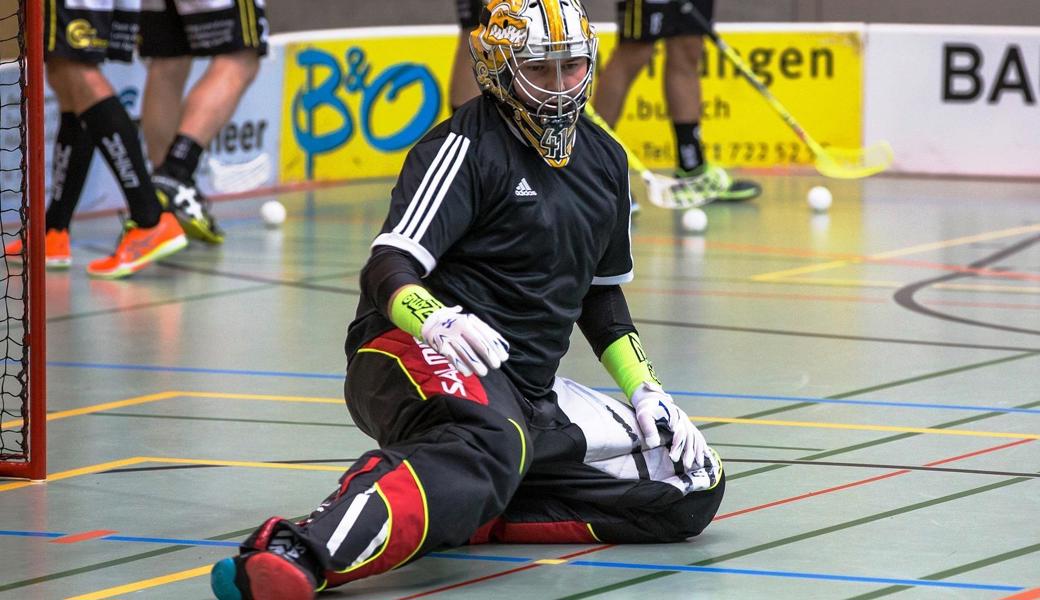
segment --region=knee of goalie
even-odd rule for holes
[[[725,490],[725,474],[723,473],[718,484],[711,489],[687,494],[668,511],[667,511],[679,533],[684,539],[699,535],[713,520],[720,506]]]

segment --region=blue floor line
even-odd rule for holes
[[[711,567],[687,565],[643,564],[578,560],[567,563],[572,566],[582,566],[602,568],[635,569],[639,570],[727,574],[835,581],[890,585],[949,588],[1013,592],[1024,590],[1026,587],[1003,585],[949,582],[929,580],[888,578],[838,575],[818,573]]]
[[[963,405],[865,400],[835,399],[796,396],[764,395],[668,390],[674,396],[695,397],[780,402],[808,402],[818,404],[831,404],[939,410],[953,410],[981,412],[1040,414],[1040,409],[970,405]],[[194,367],[180,367],[153,365],[136,365],[66,361],[48,361],[47,366],[53,367],[189,373],[293,378],[342,380],[345,376],[340,373],[326,374],[314,373],[202,368]],[[591,389],[605,393],[618,393],[620,388],[612,387],[591,387]]]
[[[853,576],[818,573],[713,567],[686,565],[651,564],[581,560],[572,560],[555,566],[564,566],[676,572],[690,572],[835,581],[889,585],[1014,592],[1026,589],[1022,586],[938,581],[930,580]],[[109,535],[96,540],[104,541],[192,546],[203,546],[236,548],[240,542],[231,541]],[[430,558],[490,562],[521,563],[533,563],[540,560],[524,557],[481,555],[445,552],[433,552],[426,556]],[[0,530],[0,536],[59,538],[70,534],[65,533],[9,530]]]

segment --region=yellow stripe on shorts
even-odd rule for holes
[[[252,45],[255,47],[259,46],[260,42],[257,30],[257,20],[255,10],[255,0],[245,0],[249,14],[249,23],[252,35],[253,41]]]
[[[249,25],[248,10],[246,6],[247,0],[237,0],[239,10],[244,43],[247,45],[252,46],[253,44],[251,40]]]

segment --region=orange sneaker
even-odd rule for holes
[[[46,231],[45,244],[45,266],[49,269],[67,269],[71,264],[70,240],[68,230],[51,229]],[[4,246],[4,255],[14,260],[21,261],[23,249],[22,239],[17,239]]]
[[[173,254],[186,247],[188,243],[183,230],[171,213],[163,212],[158,224],[151,228],[141,228],[132,221],[128,221],[124,224],[125,230],[115,253],[109,257],[92,261],[87,268],[88,275],[99,278],[116,279],[128,276],[142,269],[150,263]]]

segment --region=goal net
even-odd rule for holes
[[[42,6],[42,0],[0,0],[0,239],[5,247],[19,241],[21,248],[4,254],[0,274],[0,291],[4,299],[0,312],[0,351],[3,361],[0,377],[0,476],[44,479],[46,474],[45,412],[44,205]]]

